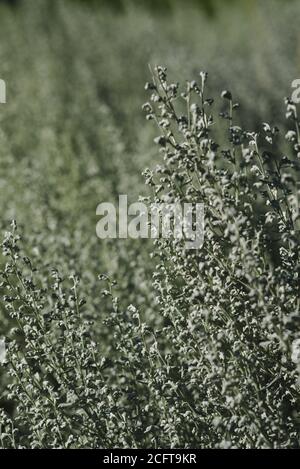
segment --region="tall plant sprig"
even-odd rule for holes
[[[105,274],[98,277],[107,284],[101,292],[101,296],[111,299],[112,308],[105,322],[112,332],[113,341],[109,346],[109,350],[100,353],[100,345],[93,341],[94,322],[85,319],[85,301],[80,298],[80,279],[73,275],[68,279],[63,279],[54,267],[45,285],[40,282],[38,272],[29,258],[22,253],[20,237],[17,233],[17,224],[13,222],[11,231],[7,233],[2,246],[4,256],[9,259],[1,273],[4,308],[14,324],[6,338],[7,351],[5,365],[10,382],[0,397],[16,407],[10,415],[1,407],[0,412],[0,440],[2,448],[86,448],[141,447],[167,445],[171,441],[169,435],[165,437],[158,424],[166,409],[164,397],[159,398],[163,381],[160,366],[160,355],[155,345],[156,333],[144,323],[138,310],[131,305],[126,311],[121,310],[118,300],[113,294],[114,283]]]

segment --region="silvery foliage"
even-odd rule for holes
[[[6,369],[12,379],[3,394],[5,400],[16,403],[12,413],[1,411],[0,435],[2,447],[189,447],[244,448],[299,447],[299,284],[299,158],[300,141],[297,111],[292,101],[287,99],[287,116],[292,128],[286,135],[287,153],[283,156],[279,151],[280,131],[274,126],[264,122],[259,133],[247,132],[237,125],[235,115],[238,107],[229,91],[222,92],[223,111],[219,117],[213,117],[213,100],[205,95],[206,73],[201,72],[199,82],[191,81],[181,94],[178,84],[168,83],[165,68],[157,67],[147,88],[150,92],[150,102],[144,106],[148,118],[158,125],[160,135],[155,140],[163,156],[163,163],[154,170],[145,170],[146,181],[153,189],[152,201],[205,203],[205,241],[201,251],[184,250],[184,240],[157,239],[153,251],[157,266],[153,276],[161,318],[160,327],[145,323],[142,312],[132,305],[123,310],[113,292],[114,284],[108,277],[100,276],[107,286],[102,292],[103,298],[111,299],[112,307],[104,325],[112,331],[113,339],[105,349],[93,339],[94,327],[79,293],[81,281],[75,276],[65,280],[54,269],[46,284],[39,283],[37,269],[22,251],[15,223],[3,242],[3,252],[8,261],[2,275],[2,288],[7,311],[15,324],[7,339]],[[214,129],[222,130],[223,125],[228,144],[220,147],[214,138]]]

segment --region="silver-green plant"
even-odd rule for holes
[[[48,278],[39,276],[38,267],[22,252],[15,225],[3,242],[3,253],[9,259],[3,270],[1,288],[6,311],[15,324],[7,339],[6,368],[11,380],[2,394],[2,399],[15,405],[0,412],[0,439],[2,447],[77,447],[101,447],[298,448],[300,444],[299,423],[299,277],[299,121],[296,106],[290,98],[286,99],[288,122],[292,128],[282,137],[278,128],[265,122],[259,132],[248,132],[238,125],[237,116],[238,106],[229,90],[222,91],[222,115],[213,114],[213,99],[206,95],[207,74],[201,71],[199,81],[190,81],[181,93],[178,83],[168,83],[165,67],[157,67],[146,87],[150,92],[150,101],[144,105],[148,120],[156,122],[160,132],[155,141],[163,155],[163,163],[153,170],[145,170],[146,181],[153,190],[152,201],[203,203],[205,207],[205,238],[202,250],[184,250],[184,240],[156,239],[153,251],[156,267],[152,278],[156,294],[154,308],[161,316],[150,322],[144,319],[142,308],[120,306],[113,292],[114,283],[108,278],[101,276],[108,286],[102,291],[103,300],[112,302],[103,326],[109,331],[109,341],[103,346],[99,340],[97,317],[89,318],[88,305],[81,299],[79,278],[63,279],[56,269]],[[224,143],[218,144],[213,134],[224,132]],[[287,141],[286,154],[282,154],[280,139]]]

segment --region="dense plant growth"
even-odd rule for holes
[[[281,97],[291,95],[291,82],[298,77],[299,3],[269,1],[249,3],[249,8],[218,6],[213,22],[186,2],[177,2],[161,16],[127,4],[121,15],[104,8],[89,9],[84,2],[53,0],[25,0],[12,9],[0,4],[0,77],[7,83],[7,104],[0,106],[0,226],[3,249],[0,259],[0,362],[4,357],[3,337],[7,345],[6,363],[0,366],[0,447],[222,447],[299,447],[299,153],[299,118],[295,104],[286,99],[286,119]],[[116,202],[119,194],[128,194],[129,200],[199,202],[205,205],[205,244],[200,251],[185,251],[183,241],[99,240],[95,235],[97,205],[104,201]],[[167,81],[165,68],[158,67],[144,90],[148,74],[147,63],[165,63],[175,81],[196,78],[185,87]],[[216,92],[230,87],[241,103],[239,108],[230,91]],[[205,73],[198,74],[199,64],[210,71],[209,80]],[[143,112],[140,106],[149,93]],[[146,186],[140,173],[145,170]]]
[[[3,252],[8,261],[2,274],[2,288],[7,312],[15,325],[9,332],[7,367],[10,380],[2,396],[17,404],[12,416],[2,410],[1,439],[3,447],[222,447],[299,447],[299,365],[293,347],[299,340],[299,166],[297,158],[300,146],[299,123],[295,104],[287,98],[287,116],[292,127],[285,136],[290,146],[288,157],[277,151],[277,139],[281,138],[279,129],[264,122],[260,134],[246,131],[234,123],[238,106],[229,90],[221,93],[226,105],[219,117],[212,115],[213,100],[205,94],[206,73],[201,72],[199,81],[188,82],[186,89],[180,95],[177,84],[167,82],[165,68],[157,67],[153,80],[145,86],[151,93],[151,100],[143,106],[148,119],[157,122],[161,134],[154,140],[162,149],[164,164],[145,172],[147,183],[155,189],[154,201],[204,202],[206,209],[205,243],[200,251],[185,251],[181,240],[157,240],[153,252],[157,261],[153,279],[161,322],[158,327],[146,323],[136,306],[120,307],[113,293],[114,283],[104,275],[99,278],[107,284],[101,296],[111,299],[112,307],[104,322],[113,332],[108,348],[97,342],[95,323],[98,317],[91,317],[79,292],[79,278],[74,275],[64,280],[55,268],[47,279],[43,278],[30,259],[22,253],[15,223],[3,242]],[[228,135],[228,144],[220,146],[213,138],[216,125]],[[186,105],[185,114],[180,100]]]

